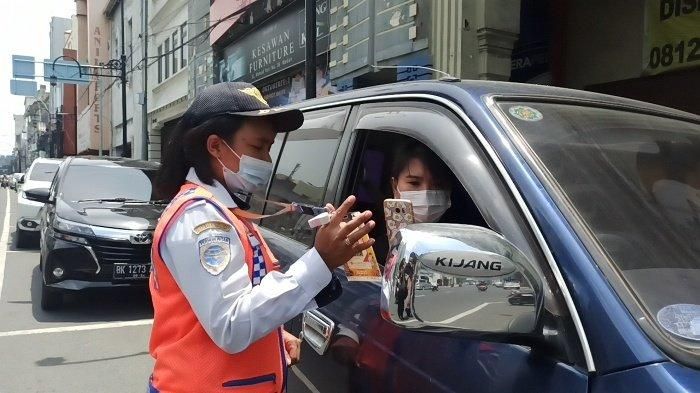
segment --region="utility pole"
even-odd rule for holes
[[[149,0],[143,0],[143,25],[142,29],[143,39],[143,87],[142,110],[142,157],[144,160],[148,160],[148,145],[149,141],[148,128],[148,109],[147,105],[148,99],[148,4]]]
[[[125,0],[120,0],[121,28],[121,56],[120,60],[121,66],[122,101],[122,157],[129,157],[129,153],[127,150],[127,111],[126,104],[127,100],[126,83],[127,83],[126,72],[125,37],[125,25],[124,4]]]
[[[316,31],[316,0],[305,0],[305,13],[306,17],[305,30],[306,41],[305,62],[305,75],[306,97],[308,99],[316,97],[316,40],[317,36]]]

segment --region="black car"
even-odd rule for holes
[[[514,290],[508,297],[509,304],[514,305],[535,305],[535,296],[532,291],[528,291],[524,292],[519,290]]]
[[[37,189],[27,193],[27,198],[46,203],[41,213],[40,268],[42,275],[41,307],[46,310],[58,308],[62,304],[64,291],[74,291],[88,288],[122,286],[146,286],[150,270],[150,251],[154,230],[159,217],[166,206],[166,202],[155,200],[153,181],[159,164],[145,161],[98,157],[74,157],[66,160],[60,167],[49,189]]]

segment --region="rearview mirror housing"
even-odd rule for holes
[[[541,336],[541,313],[543,306],[543,293],[542,282],[535,268],[524,254],[502,236],[486,228],[473,226],[452,224],[415,224],[401,230],[392,241],[383,279],[382,294],[382,316],[388,321],[403,328],[412,330],[455,333],[464,336],[503,342],[520,342],[521,337]]]
[[[50,194],[49,189],[45,188],[36,188],[38,189],[26,190],[24,191],[25,197],[29,200],[46,204],[46,203],[50,203]]]

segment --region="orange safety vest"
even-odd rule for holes
[[[281,327],[254,342],[241,353],[229,354],[217,346],[205,331],[166,265],[160,253],[160,244],[169,227],[185,210],[186,206],[199,200],[204,200],[215,205],[236,229],[243,247],[250,278],[253,271],[253,252],[248,235],[252,233],[260,241],[267,272],[276,270],[276,261],[259,232],[253,225],[246,225],[228,209],[215,200],[206,189],[191,183],[186,183],[162,215],[155,231],[152,252],[152,271],[150,279],[150,290],[155,311],[149,350],[155,361],[152,384],[161,393],[185,392],[190,393],[229,392],[233,390],[241,392],[285,392],[287,367]]]

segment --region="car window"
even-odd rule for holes
[[[440,155],[413,138],[391,131],[382,131],[383,127],[378,125],[375,129],[359,130],[361,136],[357,145],[350,176],[346,195],[357,195],[356,211],[371,210],[377,225],[370,235],[376,240],[374,250],[380,264],[384,263],[388,248],[383,202],[388,198],[394,198],[393,191],[394,174],[392,173],[411,153],[401,154],[400,150],[408,148],[417,153],[429,156],[443,172],[432,176],[443,178],[450,186],[449,194],[451,205],[435,222],[468,224],[488,227],[480,212],[467,192],[444,163]],[[399,112],[395,112],[395,116],[404,116]],[[391,119],[387,118],[388,122],[394,123]]]
[[[117,166],[83,165],[73,165],[67,168],[65,179],[61,184],[60,194],[64,200],[75,201],[95,199],[123,198],[141,200],[151,200],[155,199],[153,183],[156,173],[156,169]]]
[[[59,163],[35,163],[28,178],[33,181],[52,181],[57,170],[59,166]]]
[[[304,125],[301,129],[287,134],[271,185],[268,199],[287,203],[294,202],[318,205],[323,205],[329,174],[335,158],[347,113],[347,109],[343,108],[306,113]],[[309,215],[287,214],[280,216],[264,219],[261,225],[308,245],[313,243],[313,232],[308,226]],[[268,204],[265,209],[265,215],[280,209],[278,206]]]

